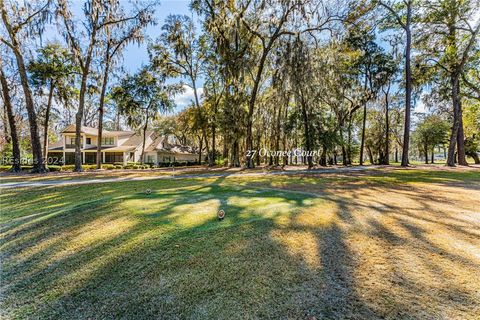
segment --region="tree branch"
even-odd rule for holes
[[[29,23],[35,16],[45,10],[49,5],[51,1],[52,0],[47,0],[46,4],[38,10],[30,15],[25,20],[14,27],[13,26],[13,30],[15,33],[19,30],[25,25]]]
[[[405,24],[401,19],[400,17],[391,6],[387,5],[387,4],[380,0],[378,3],[389,11],[394,17],[397,21],[400,26],[404,29],[406,30],[407,28]]]

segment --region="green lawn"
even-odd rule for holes
[[[2,190],[1,195],[1,318],[116,319],[168,318],[177,319],[332,318],[442,318],[475,319],[480,313],[480,285],[476,279],[480,273],[480,216],[478,206],[480,195],[480,175],[478,169],[461,172],[437,170],[396,170],[303,176],[231,177],[106,183],[97,185],[66,186]],[[220,208],[226,211],[225,221],[217,221],[216,213]]]

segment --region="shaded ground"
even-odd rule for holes
[[[480,233],[480,216],[478,205],[480,194],[480,173],[476,170],[380,170],[373,171],[254,177],[232,176],[190,179],[142,181],[3,190],[1,196],[1,310],[3,318],[201,318],[294,318],[420,318],[477,319],[480,311]],[[227,212],[226,220],[218,222],[214,216],[220,207]],[[153,190],[151,195],[144,193],[147,188]]]

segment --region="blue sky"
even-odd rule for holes
[[[155,40],[160,35],[162,26],[167,16],[171,14],[182,14],[192,16],[189,8],[190,0],[169,0],[167,1],[161,1],[155,12],[155,17],[157,21],[157,25],[148,27],[146,31],[147,36]],[[140,47],[136,45],[130,45],[124,54],[124,63],[125,67],[129,72],[133,72],[139,68],[142,64],[148,63],[147,44],[143,43]]]
[[[149,26],[146,31],[147,36],[152,39],[156,39],[161,33],[161,28],[169,14],[182,14],[192,16],[192,13],[189,9],[190,0],[169,0],[167,1],[161,1],[160,6],[157,7],[155,13],[157,24],[153,26]],[[147,43],[145,41],[141,46],[135,45],[131,45],[124,51],[124,68],[129,72],[134,72],[143,64],[148,63]],[[191,103],[194,99],[193,90],[185,86],[185,92],[182,94],[175,97],[175,102],[177,106],[176,111],[180,111]],[[199,87],[198,91],[201,96],[203,89]],[[203,85],[201,81],[199,85]]]

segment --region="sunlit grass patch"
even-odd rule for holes
[[[103,184],[6,190],[1,196],[2,213],[0,229],[1,276],[2,286],[0,303],[4,318],[188,318],[202,319],[223,318],[280,318],[303,319],[313,316],[317,318],[434,318],[444,314],[451,318],[474,318],[479,312],[479,284],[472,280],[480,271],[480,221],[475,201],[478,197],[480,176],[469,173],[422,171],[416,177],[410,169],[384,173],[384,180],[378,173],[330,174],[310,176],[225,177],[107,183]],[[226,218],[220,222],[216,215],[219,209],[225,210]]]

